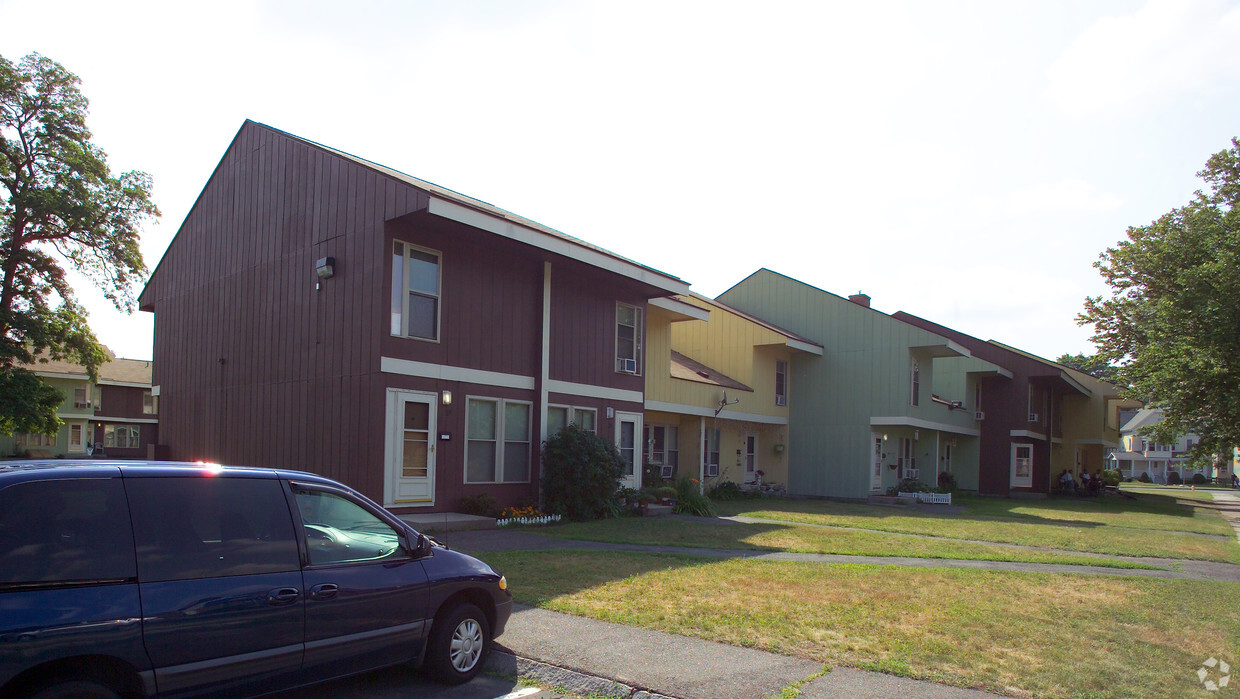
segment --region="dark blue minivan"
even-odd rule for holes
[[[402,663],[420,664],[435,678],[452,683],[467,681],[479,672],[494,637],[501,634],[513,607],[505,578],[478,560],[441,546],[352,489],[318,475],[289,471],[179,462],[0,462],[0,697],[119,697],[262,694]]]

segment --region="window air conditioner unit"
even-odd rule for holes
[[[620,371],[627,373],[636,374],[637,368],[636,359],[626,358],[620,360]]]
[[[83,409],[87,409],[91,408],[91,402],[75,402],[74,405],[75,408]]]
[[[1028,422],[1035,423],[1039,421],[1039,413],[1029,413],[1028,418]]]
[[[919,478],[919,469],[911,468],[905,468],[904,471],[904,479],[910,479],[915,480]]]
[[[674,475],[675,467],[668,465],[660,465],[660,474],[661,478],[668,479],[672,478]]]
[[[982,411],[975,411],[974,416],[975,421],[983,421],[985,418],[985,413]]]
[[[719,477],[719,464],[706,464],[706,477]]]
[[[786,406],[786,397],[778,394],[775,398],[775,406]]]

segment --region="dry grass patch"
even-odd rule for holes
[[[705,562],[700,558],[572,551],[495,553],[486,557],[507,574],[518,601],[560,611],[761,649],[823,662],[872,669],[963,686],[1010,692],[1011,687],[1040,696],[1183,696],[1200,691],[1195,674],[1201,660],[1211,656],[1240,660],[1240,610],[1224,602],[1240,592],[1238,584],[882,566],[833,565],[734,560]]]

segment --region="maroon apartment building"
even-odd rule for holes
[[[161,400],[160,449],[170,458],[301,469],[337,478],[390,507],[441,511],[457,509],[461,497],[490,492],[502,505],[536,500],[540,444],[547,431],[572,420],[617,441],[638,469],[644,390],[644,323],[648,300],[689,292],[685,282],[474,199],[249,120],[239,130],[140,296],[140,308],[155,315],[154,384]]]

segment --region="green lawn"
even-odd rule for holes
[[[744,550],[851,555],[979,560],[1090,565],[1123,568],[1156,568],[1133,562],[1050,551],[1031,550],[998,545],[906,536],[879,531],[856,531],[831,527],[798,526],[778,524],[741,524],[718,520],[689,520],[677,518],[624,518],[617,520],[570,524],[529,530],[543,535],[567,539],[632,544]]]
[[[1240,607],[1231,602],[1240,594],[1240,584],[1072,575],[711,559],[682,556],[558,550],[485,554],[485,558],[507,575],[517,601],[558,611],[771,651],[835,665],[850,666],[1011,694],[1058,697],[1200,696],[1196,670],[1207,656],[1240,663]]]
[[[1230,526],[1211,506],[1207,491],[1154,491],[1139,488],[1136,501],[1116,497],[1019,500],[958,496],[952,502],[964,508],[955,515],[921,509],[819,500],[797,500],[773,498],[717,503],[720,514],[885,532],[928,535],[948,539],[1013,544],[1066,551],[1128,556],[1176,558],[1240,563],[1240,547]]]

